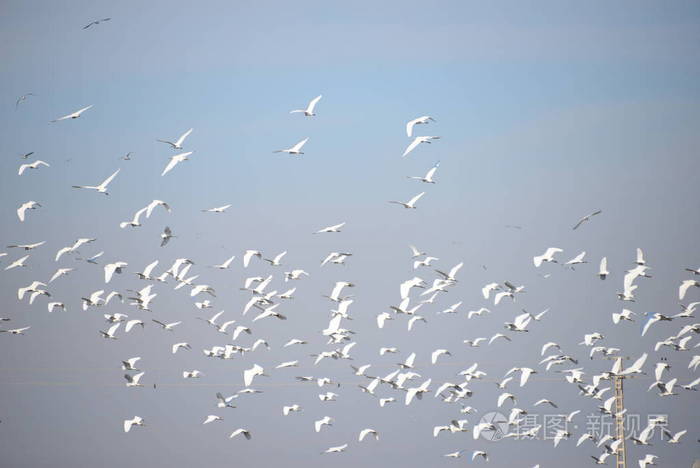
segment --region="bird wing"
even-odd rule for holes
[[[310,102],[306,110],[307,113],[312,114],[313,114],[314,109],[319,100],[322,98],[322,95],[319,95],[311,101]]]
[[[408,205],[413,206],[418,200],[424,196],[426,192],[422,192],[415,196],[406,203]]]
[[[120,169],[117,169],[115,172],[102,182],[99,186],[100,187],[106,188],[108,185],[116,176],[120,171]]]
[[[408,137],[411,137],[414,125],[421,119],[419,117],[418,119],[414,119],[406,123],[406,132]]]
[[[175,167],[180,161],[181,160],[177,157],[179,156],[174,156],[172,157],[171,157],[168,163],[165,168],[161,174],[161,176],[163,176]]]
[[[175,146],[181,146],[185,139],[192,133],[193,129],[194,128],[190,128],[190,129],[180,136],[178,140],[175,142]]]
[[[696,281],[694,280],[686,280],[681,283],[681,284],[679,288],[679,300],[683,300],[685,296],[688,289],[692,286],[696,285]]]
[[[404,152],[402,156],[403,157],[404,157],[410,153],[417,146],[421,143],[421,141],[420,137],[416,137],[408,146]]]
[[[308,137],[303,140],[299,142],[290,149],[290,152],[297,152],[305,145],[309,138]]]
[[[435,166],[429,170],[424,179],[431,180],[437,169],[437,166]]]

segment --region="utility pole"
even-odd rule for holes
[[[615,359],[615,365],[613,366],[614,372],[612,377],[614,389],[615,403],[615,414],[616,440],[621,441],[615,453],[616,459],[616,468],[626,468],[626,455],[624,417],[625,416],[624,399],[624,391],[623,382],[626,376],[622,375],[624,370],[623,361],[629,359],[629,357],[613,356],[608,359]]]

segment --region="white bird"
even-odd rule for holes
[[[245,370],[243,374],[244,379],[244,383],[246,387],[250,387],[253,381],[256,376],[267,376],[264,373],[264,369],[260,366],[256,364],[252,368]]]
[[[557,430],[557,431],[554,438],[554,447],[557,447],[561,440],[568,439],[571,435],[568,431],[562,430]]]
[[[676,444],[680,442],[680,440],[687,432],[687,430],[683,430],[673,434],[669,431],[665,429],[663,429],[663,434],[667,436],[668,438],[668,443],[672,444]]]
[[[227,260],[222,263],[217,265],[213,265],[212,268],[221,269],[228,269],[235,258],[235,255],[230,257]]]
[[[389,320],[393,320],[393,318],[390,314],[386,312],[381,312],[383,313],[378,314],[376,318],[378,328],[382,329],[384,326],[386,321]]]
[[[114,263],[108,264],[104,266],[105,283],[109,283],[114,273],[121,274],[124,267],[128,266],[128,263],[120,261]]]
[[[309,138],[307,137],[290,148],[273,151],[274,153],[278,153],[282,152],[287,153],[291,155],[299,155],[304,154],[301,150],[302,148],[307,142]]]
[[[301,411],[301,407],[297,404],[293,404],[295,405],[287,406],[283,406],[283,407],[282,411],[284,416],[288,416],[291,412],[297,412]]]
[[[423,260],[418,260],[414,261],[413,268],[414,270],[421,266],[431,266],[431,261],[435,261],[440,259],[435,257],[430,256],[426,256]]]
[[[337,232],[341,232],[341,228],[347,223],[343,222],[338,224],[326,227],[323,228],[315,232],[314,233],[314,234],[323,233],[328,233],[332,232],[336,233]]]
[[[456,277],[457,272],[463,267],[463,262],[460,262],[460,263],[456,265],[447,273],[443,272],[439,270],[435,270],[438,274],[442,276],[445,280],[451,282],[455,282],[457,281],[455,277]]]
[[[322,419],[315,421],[314,426],[316,432],[318,433],[325,425],[332,426],[332,424],[333,418],[332,418],[328,416],[324,416]]]
[[[345,259],[352,255],[351,253],[339,252],[330,252],[321,263],[321,266],[323,266],[330,262],[331,263],[344,265]]]
[[[146,217],[149,219],[154,209],[158,206],[163,206],[169,214],[172,211],[170,206],[165,202],[161,200],[152,200],[146,207]]]
[[[486,338],[480,337],[473,340],[464,340],[463,343],[468,345],[471,347],[479,347],[480,342],[485,341],[486,341]]]
[[[428,392],[432,379],[428,379],[422,383],[419,387],[408,388],[405,399],[405,404],[408,405],[410,404],[414,397],[420,399],[421,399],[423,394]]]
[[[183,374],[183,378],[187,379],[192,378],[198,378],[203,374],[198,370],[194,370],[190,371],[183,371],[182,376]]]
[[[32,327],[25,327],[21,328],[4,330],[0,330],[0,333],[4,333],[3,332],[12,334],[13,335],[24,335],[23,331],[24,332]]]
[[[50,121],[50,123],[70,119],[76,119],[80,117],[83,112],[90,109],[94,105],[90,105],[88,106],[83,108],[70,114],[58,118]]]
[[[233,438],[241,434],[248,440],[250,440],[252,436],[251,437],[251,433],[247,430],[243,428],[239,428],[234,431],[230,434],[229,438]]]
[[[420,180],[422,182],[426,183],[435,184],[436,183],[433,178],[434,175],[436,171],[439,166],[440,162],[438,161],[426,174],[425,176],[407,176],[407,178],[416,180]]]
[[[51,166],[47,163],[41,160],[37,160],[33,162],[28,164],[24,164],[20,165],[18,172],[18,175],[22,175],[26,169],[36,169],[43,165],[44,166],[49,167]]]
[[[414,325],[417,321],[421,321],[427,324],[427,320],[423,317],[418,315],[414,315],[407,323],[407,327],[408,331],[411,331]]]
[[[124,430],[127,433],[131,430],[132,426],[145,426],[144,420],[141,417],[137,416],[133,417],[135,418],[124,420],[123,424]]]
[[[398,204],[403,206],[404,208],[409,209],[416,209],[415,203],[422,197],[424,196],[426,192],[422,192],[412,198],[408,201],[407,202],[393,201],[389,201],[389,203]]]
[[[636,259],[635,263],[638,265],[645,265],[646,263],[643,252],[641,248],[637,248],[636,251]]]
[[[543,255],[533,257],[533,262],[535,267],[539,267],[543,262],[552,262],[556,263],[557,262],[554,258],[554,255],[563,251],[562,249],[553,247],[549,247]]]
[[[306,109],[296,110],[294,110],[290,111],[290,114],[297,113],[304,113],[304,115],[308,117],[311,116],[315,116],[314,109],[319,100],[323,97],[322,96],[321,94],[310,101]]]
[[[143,321],[136,319],[132,320],[130,320],[126,322],[125,328],[125,332],[130,332],[131,329],[136,325],[140,325],[143,329],[145,325]]]
[[[440,136],[419,136],[414,139],[408,146],[402,155],[402,158],[406,156],[418,146],[419,144],[424,143],[430,144],[434,140],[440,139]]]
[[[475,450],[472,455],[472,461],[473,461],[477,458],[475,457],[481,456],[484,460],[488,462],[488,456],[487,452],[478,450]]]
[[[642,368],[647,359],[648,355],[647,353],[643,353],[633,364],[620,373],[620,375],[642,374]],[[618,359],[616,363],[622,361]]]
[[[123,229],[129,226],[133,227],[137,227],[141,226],[140,218],[142,214],[146,213],[148,208],[149,207],[145,207],[143,208],[138,210],[134,215],[132,220],[128,221],[120,222],[119,227]]]
[[[110,183],[116,176],[120,171],[120,169],[118,169],[113,173],[106,179],[100,184],[95,186],[78,186],[74,185],[73,188],[84,189],[88,189],[95,190],[99,193],[103,193],[108,196],[107,188]]]
[[[486,308],[483,307],[477,310],[473,310],[468,312],[468,319],[470,319],[474,316],[480,316],[486,313],[490,313],[490,310]]]
[[[55,308],[59,308],[63,310],[64,311],[66,311],[66,308],[64,303],[60,302],[49,302],[48,305],[48,311],[52,313]]]
[[[607,257],[603,257],[600,262],[599,270],[598,274],[601,280],[605,280],[608,275],[610,274],[608,270],[607,269]]]
[[[326,450],[327,451],[322,452],[322,454],[331,453],[337,453],[344,452],[348,445],[347,443],[340,446],[331,447]]]
[[[408,137],[412,137],[413,127],[416,125],[427,124],[431,121],[436,122],[431,116],[422,116],[407,122],[406,127],[406,132]]]
[[[586,252],[584,251],[580,253],[577,256],[570,260],[565,263],[565,265],[575,265],[585,263],[587,263],[584,259]]]
[[[442,355],[446,355],[451,356],[451,354],[448,350],[444,349],[436,349],[431,355],[431,361],[433,365],[436,364],[438,358]]]
[[[375,440],[379,440],[379,435],[377,431],[373,429],[369,428],[365,429],[364,429],[359,433],[358,442],[362,442],[365,437],[369,434],[372,434],[375,438]]]
[[[642,468],[646,468],[647,465],[656,465],[655,461],[658,457],[656,455],[648,454],[642,459],[638,460],[639,467]]]
[[[161,243],[160,246],[162,247],[166,245],[172,237],[173,238],[178,236],[173,235],[170,227],[166,226],[164,229],[163,233],[160,234],[161,239]]]
[[[205,420],[202,424],[206,424],[217,421],[223,421],[223,418],[219,417],[221,416],[213,415],[208,415]]]
[[[124,361],[122,361],[122,367],[121,365],[122,370],[135,371],[139,371],[139,369],[135,368],[136,362],[140,360],[142,358],[138,357],[134,357]]]
[[[228,204],[223,206],[200,210],[203,212],[222,213],[232,206],[231,204]]]
[[[426,253],[419,250],[413,245],[409,245],[409,247],[412,253],[412,257],[410,258],[416,258],[423,255],[426,255]]]
[[[590,220],[592,217],[601,213],[602,213],[602,210],[596,210],[596,211],[590,214],[583,217],[574,225],[572,229],[575,230],[579,227],[585,222]]]
[[[190,129],[180,136],[174,143],[166,140],[157,140],[158,142],[162,142],[167,144],[171,146],[173,148],[171,149],[179,150],[183,149],[182,145],[185,139],[192,133],[193,129],[194,128],[190,128]]]
[[[287,251],[283,251],[283,252],[279,254],[272,259],[270,259],[264,258],[263,260],[267,261],[272,266],[281,266],[280,260],[286,255]]]
[[[229,403],[234,399],[238,397],[238,395],[233,395],[228,397],[224,397],[221,393],[217,392],[216,396],[217,400],[217,407],[220,408],[237,408],[233,405]]]
[[[679,288],[679,300],[683,300],[689,288],[694,287],[700,287],[700,281],[692,280],[683,280]]]
[[[190,159],[187,157],[193,153],[193,151],[178,154],[171,157],[168,163],[160,175],[163,176],[173,169],[177,164]]]
[[[278,369],[290,367],[298,367],[298,365],[299,361],[297,360],[293,361],[284,362],[276,366],[275,368]]]
[[[116,331],[120,327],[121,323],[122,322],[117,322],[110,327],[107,332],[102,331],[100,330],[99,332],[103,338],[108,339],[112,339],[116,340],[117,339],[115,335]]]
[[[177,343],[173,345],[172,346],[172,354],[176,354],[179,349],[184,349],[191,350],[191,346],[188,343],[184,342],[180,342],[182,343]]]
[[[387,398],[383,398],[379,399],[379,401],[380,407],[384,407],[387,403],[395,402],[396,401],[395,398],[391,397]]]
[[[633,316],[631,315],[636,315],[635,313],[627,309],[623,309],[621,313],[612,313],[612,319],[613,323],[617,324],[621,321],[629,321],[634,322],[634,321],[631,317]]]
[[[243,262],[244,268],[247,268],[253,256],[255,256],[259,258],[262,258],[262,254],[260,251],[256,250],[246,250],[243,257]]]
[[[25,213],[26,211],[31,209],[32,210],[36,209],[38,207],[42,207],[40,206],[42,205],[35,201],[30,201],[23,203],[17,210],[17,215],[21,222],[24,222],[25,218]]]
[[[143,387],[143,384],[140,384],[140,378],[144,375],[144,371],[139,373],[132,376],[128,374],[123,375],[127,381],[126,386],[129,387]]]

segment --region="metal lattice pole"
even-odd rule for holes
[[[617,448],[615,455],[616,455],[616,468],[626,468],[626,450],[625,443],[624,412],[624,396],[623,385],[624,377],[619,375],[613,376],[615,395],[615,408],[616,412],[615,416],[616,432],[616,438],[621,442]]]

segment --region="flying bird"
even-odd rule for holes
[[[72,186],[73,188],[84,189],[88,189],[95,190],[99,193],[103,193],[106,195],[110,195],[107,191],[107,187],[120,171],[120,169],[118,169],[100,184],[96,186]]]
[[[306,109],[296,110],[294,110],[290,111],[290,114],[295,113],[304,113],[305,116],[315,116],[314,109],[319,100],[323,97],[322,96],[321,94],[310,101]]]
[[[183,144],[185,139],[192,133],[193,129],[194,128],[191,128],[188,130],[177,139],[174,143],[170,141],[166,140],[157,140],[158,142],[162,142],[167,144],[171,146],[171,148],[175,150],[179,150],[183,149],[182,143]]]
[[[422,116],[407,122],[406,127],[406,132],[408,137],[412,137],[413,129],[415,125],[425,124],[429,124],[431,121],[434,122],[436,121],[430,116]]]
[[[17,215],[21,222],[25,222],[25,212],[28,210],[33,210],[37,208],[38,207],[42,207],[40,206],[42,205],[35,201],[30,201],[23,203],[17,210]]]
[[[32,163],[28,164],[24,164],[20,165],[18,172],[18,175],[22,175],[26,169],[36,169],[43,165],[44,166],[49,167],[51,166],[47,163],[41,160],[37,160]]]
[[[188,156],[194,152],[190,151],[190,152],[181,153],[174,156],[170,157],[170,160],[166,166],[161,174],[163,176],[173,169],[178,163],[188,160]]]
[[[91,26],[100,24],[102,22],[109,21],[112,19],[110,18],[104,18],[102,19],[94,20],[89,23],[82,28],[84,30],[90,28]]]
[[[304,154],[301,150],[304,145],[305,145],[309,138],[307,137],[290,148],[273,151],[273,153],[278,153],[282,152],[287,153],[291,155],[299,155]]]
[[[592,213],[587,215],[583,217],[574,225],[572,229],[575,230],[579,227],[585,222],[590,220],[592,217],[601,213],[602,213],[602,210],[597,210]]]
[[[404,208],[409,209],[416,209],[415,203],[421,198],[425,195],[425,192],[422,192],[412,198],[408,201],[407,202],[393,201],[389,201],[388,203],[398,204],[403,206]]]
[[[404,152],[402,156],[403,157],[407,156],[410,152],[414,150],[419,144],[424,143],[431,144],[433,140],[440,139],[440,136],[419,136],[414,139],[409,145]]]
[[[440,164],[439,160],[426,174],[425,176],[407,176],[407,178],[416,180],[420,180],[422,182],[426,183],[435,184],[436,183],[433,178],[434,175],[436,171]]]
[[[72,113],[56,119],[50,121],[50,123],[70,119],[76,119],[80,117],[82,113],[89,109],[93,107],[93,105],[90,105]]]

